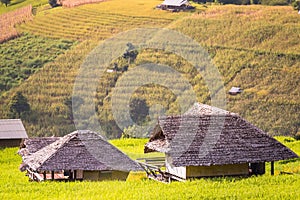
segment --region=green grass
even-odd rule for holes
[[[0,181],[0,198],[5,199],[102,199],[182,199],[300,199],[300,193],[298,192],[300,185],[300,171],[293,175],[279,175],[278,169],[284,169],[290,163],[276,162],[275,164],[276,176],[270,176],[268,171],[267,175],[247,178],[210,178],[206,179],[190,180],[186,182],[173,182],[170,184],[165,184],[146,179],[144,173],[131,173],[126,182],[115,181],[93,182],[86,181],[80,182],[30,182],[24,173],[20,172],[18,168],[21,162],[21,157],[16,154],[17,148],[9,148],[5,149],[0,149],[0,162],[1,166]],[[143,156],[143,145],[148,140],[142,139],[122,139],[118,140],[113,140],[110,142],[129,155],[138,155]],[[284,142],[300,155],[300,145],[299,141],[293,141],[291,142]],[[290,170],[300,166],[300,161],[297,160],[294,167],[290,168]],[[283,141],[287,138],[280,137],[279,140]]]
[[[218,46],[236,49],[241,49],[290,54],[299,54],[300,44],[299,39],[300,23],[299,25],[300,16],[295,12],[293,10],[291,6],[276,7],[251,5],[252,6],[241,6],[228,5],[224,6],[219,6],[209,7],[207,10],[183,19],[173,24],[173,27],[183,33],[193,38],[201,44],[207,46]]]
[[[18,38],[7,42],[0,45],[0,61],[1,59],[0,68],[1,75],[0,80],[0,94],[5,91],[7,91],[11,88],[19,85],[25,80],[32,74],[36,72],[44,66],[44,64],[52,61],[59,55],[70,48],[73,44],[73,42],[65,40],[56,40],[25,34]]]
[[[0,14],[1,14],[23,7],[31,4],[33,7],[37,7],[43,5],[48,4],[48,0],[11,0],[11,4],[9,4],[6,8],[4,4],[0,4]]]

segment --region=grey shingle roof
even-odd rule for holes
[[[199,104],[195,104],[192,109],[194,114],[186,114],[179,116],[168,116],[160,117],[157,125],[161,128],[156,128],[156,132],[153,133],[149,141],[145,146],[145,152],[157,151],[166,153],[170,155],[174,166],[204,166],[230,164],[265,162],[282,160],[299,157],[295,153],[273,138],[238,115],[224,110],[213,114],[209,110],[207,105]],[[211,123],[211,120],[214,120],[221,117],[224,123],[222,128],[219,123]],[[196,115],[197,111],[207,110]],[[210,139],[206,140],[208,135],[210,135]]]
[[[1,119],[0,122],[0,139],[21,139],[28,138],[26,131],[20,119]]]
[[[24,166],[28,167],[32,170],[36,171],[51,170],[116,170],[123,171],[140,170],[139,166],[126,155],[106,141],[96,133],[91,131],[76,131],[61,138],[47,146],[28,156],[23,156],[23,170]]]

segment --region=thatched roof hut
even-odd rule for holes
[[[0,147],[19,147],[23,139],[28,138],[26,131],[21,120],[19,119],[1,119],[0,122]]]
[[[106,141],[100,136],[96,132],[88,131],[76,131],[56,140],[50,144],[34,152],[38,148],[35,141],[31,140],[31,145],[27,145],[28,151],[33,153],[23,156],[23,162],[20,170],[26,170],[32,173],[43,174],[49,172],[56,172],[58,173],[67,172],[72,174],[70,179],[85,179],[92,180],[115,179],[126,180],[129,171],[135,171],[140,169],[138,165],[127,156],[119,150]],[[50,140],[45,140],[44,145],[48,142],[50,143]],[[51,177],[54,178],[54,173]],[[47,177],[44,174],[44,179]]]
[[[192,108],[183,115],[179,116],[165,116],[159,118],[158,124],[149,141],[145,146],[145,153],[155,151],[166,153],[166,161],[170,168],[169,170],[174,172],[181,167],[190,167],[191,174],[188,174],[189,169],[185,168],[184,178],[196,176],[233,175],[244,175],[249,173],[248,165],[252,163],[262,169],[251,169],[258,170],[258,174],[264,173],[264,162],[270,162],[294,158],[298,157],[295,153],[260,129],[255,126],[238,115],[221,109],[202,104],[196,103]],[[240,170],[233,172],[229,170],[234,168]],[[209,167],[214,165],[214,169],[210,168],[205,168],[205,166]],[[201,169],[192,168],[202,166]]]

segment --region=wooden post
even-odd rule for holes
[[[75,181],[77,178],[77,172],[78,171],[74,170],[74,177],[73,177]]]
[[[44,180],[46,180],[47,179],[46,174],[46,170],[45,172],[44,170],[43,175]]]
[[[72,180],[73,178],[73,174],[72,170],[69,170],[69,180]]]
[[[54,180],[54,171],[51,171],[51,179]]]
[[[274,161],[272,161],[271,164],[271,175],[274,175]]]

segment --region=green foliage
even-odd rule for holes
[[[261,0],[261,4],[264,5],[276,6],[277,5],[288,5],[289,3],[289,1],[287,0]]]
[[[2,44],[0,44],[0,61],[1,59],[0,68],[1,75],[0,78],[0,95],[5,91],[7,91],[11,88],[19,85],[31,75],[38,71],[38,70],[44,66],[44,64],[52,61],[60,54],[61,54],[72,46],[73,42],[65,40],[56,40],[35,36],[29,34],[25,34],[20,37]]]
[[[250,0],[218,0],[219,3],[226,4],[230,4],[243,5],[247,5],[251,3]]]
[[[132,125],[134,126],[131,126],[127,128],[125,128],[122,134],[121,138],[146,138],[148,134],[147,132],[143,133],[141,133],[139,129],[138,129],[136,125]]]
[[[6,7],[11,3],[11,0],[0,0],[0,1],[3,5],[4,3]]]
[[[60,6],[60,5],[57,0],[48,0],[48,1],[51,6],[51,7],[55,7]]]
[[[7,148],[5,149],[0,149],[0,163],[1,167],[0,180],[0,197],[3,199],[96,199],[143,199],[147,200],[160,199],[254,199],[299,199],[300,195],[298,191],[300,186],[300,181],[299,177],[300,171],[300,161],[288,162],[275,162],[275,176],[269,176],[269,167],[266,175],[246,178],[229,178],[209,178],[205,179],[191,180],[184,182],[173,182],[170,184],[164,184],[151,180],[146,180],[146,173],[131,173],[126,182],[114,181],[93,182],[89,181],[75,182],[45,182],[37,183],[28,181],[28,177],[18,169],[22,161],[20,156],[16,154],[17,148]],[[111,143],[134,159],[141,157],[149,156],[149,154],[143,154],[143,147],[148,139],[121,139],[110,141]],[[284,144],[288,145],[300,155],[300,142],[289,142]],[[294,172],[297,174],[291,175],[279,175],[279,171]],[[160,155],[151,155],[155,157]]]
[[[300,132],[298,132],[295,136],[294,138],[297,140],[300,140]]]
[[[25,98],[21,92],[17,92],[12,98],[9,103],[9,109],[11,113],[11,118],[18,118],[22,116],[20,115],[30,111],[30,106],[26,97]]]
[[[298,0],[294,0],[292,3],[292,7],[296,10],[300,11],[300,1]]]
[[[31,5],[35,8],[40,6],[43,5],[47,4],[48,0],[10,0],[11,3],[10,4],[8,7],[2,6],[0,6],[0,14],[1,14],[21,8],[25,6]],[[6,1],[8,0],[4,0],[2,1]]]

